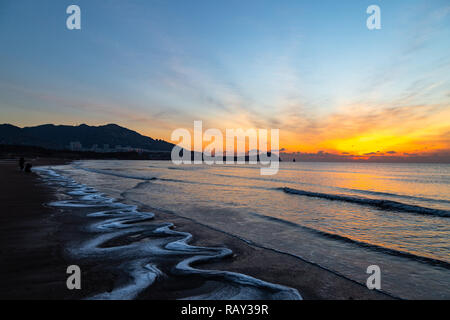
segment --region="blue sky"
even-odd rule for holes
[[[171,131],[178,127],[192,127],[193,120],[203,120],[207,127],[258,127],[283,129],[282,140],[292,150],[298,140],[298,150],[324,148],[333,137],[351,138],[362,131],[358,123],[375,113],[382,119],[396,117],[391,125],[401,125],[409,113],[409,127],[393,133],[399,135],[418,125],[410,119],[423,119],[435,131],[425,133],[440,141],[438,149],[448,144],[444,134],[450,130],[448,119],[437,124],[434,115],[448,116],[450,93],[450,6],[448,1],[298,1],[263,1],[259,0],[231,1],[114,1],[100,0],[78,1],[12,1],[2,0],[0,4],[0,104],[2,121],[24,126],[46,123],[91,124],[117,123],[155,137],[169,139]],[[82,30],[66,30],[66,7],[71,4],[79,5],[82,12]],[[366,9],[371,3],[381,7],[382,30],[369,31],[366,26]],[[346,116],[357,116],[354,121],[338,129],[333,121]],[[425,141],[424,132],[417,132],[418,141]],[[337,131],[322,137],[324,129]]]

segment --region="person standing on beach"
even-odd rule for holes
[[[21,171],[23,171],[25,166],[25,160],[22,156],[19,161],[19,167]]]
[[[25,172],[29,173],[31,172],[32,164],[29,162],[27,162],[25,166]]]

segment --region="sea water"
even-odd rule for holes
[[[233,235],[260,246],[293,255],[363,284],[369,276],[366,272],[369,265],[379,265],[381,272],[381,290],[397,297],[415,299],[450,299],[450,164],[385,164],[361,163],[281,163],[278,175],[261,177],[258,165],[175,165],[168,161],[103,161],[81,161],[65,166],[53,167],[56,172],[127,203],[142,204],[148,207],[183,216]]]

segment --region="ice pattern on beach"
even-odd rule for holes
[[[258,299],[303,299],[298,291],[292,288],[270,283],[239,273],[215,270],[197,269],[192,266],[203,262],[219,260],[228,256],[232,255],[232,250],[224,247],[205,247],[188,245],[192,238],[190,233],[172,230],[173,224],[169,223],[148,223],[154,219],[154,213],[139,211],[136,205],[130,205],[119,202],[115,199],[107,196],[91,187],[78,183],[74,180],[57,173],[55,170],[41,168],[37,170],[48,183],[64,188],[73,199],[50,202],[48,205],[61,208],[97,208],[102,209],[88,214],[89,217],[98,218],[87,227],[91,231],[92,237],[79,245],[66,248],[73,257],[80,258],[90,257],[96,259],[99,264],[118,259],[123,262],[120,267],[129,274],[132,280],[127,284],[116,287],[110,292],[102,292],[86,298],[91,299],[133,299],[160,278],[169,276],[158,268],[158,263],[153,261],[169,256],[179,257],[178,261],[170,271],[173,275],[184,276],[195,275],[222,283],[216,289],[199,295],[183,297],[187,299],[231,299],[235,300]],[[123,245],[105,246],[110,241],[129,236],[135,240]]]

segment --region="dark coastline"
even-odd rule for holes
[[[24,156],[27,158],[42,158],[55,163],[63,161],[80,160],[170,160],[171,153],[166,151],[142,152],[144,153],[134,152],[110,152],[104,153],[89,151],[83,151],[61,150],[49,149],[36,146],[8,145],[4,145],[0,144],[0,159],[13,159]]]
[[[57,299],[67,297],[69,292],[63,289],[65,285],[65,268],[67,264],[61,254],[62,249],[54,237],[61,225],[53,218],[57,211],[43,205],[53,199],[52,191],[40,181],[36,174],[20,172],[16,163],[2,162],[0,166],[2,181],[0,188],[0,195],[3,206],[0,218],[1,251],[0,278],[0,299]],[[62,160],[47,160],[43,162],[37,162],[33,165],[44,164],[64,164]]]
[[[54,209],[44,205],[57,197],[55,190],[48,186],[34,173],[28,174],[19,171],[16,162],[4,161],[0,165],[0,170],[3,178],[0,190],[4,208],[0,217],[1,241],[0,299],[81,299],[102,291],[110,291],[127,277],[116,269],[94,260],[72,261],[64,252],[67,243],[87,236],[80,226],[86,224],[85,209]],[[390,297],[379,292],[369,290],[361,285],[294,257],[250,245],[241,240],[178,216],[162,212],[155,212],[155,222],[173,222],[177,231],[186,231],[194,235],[193,244],[205,246],[226,246],[234,251],[233,257],[200,266],[203,268],[225,270],[247,274],[263,280],[296,288],[305,299],[390,299]],[[201,285],[205,288],[204,280],[199,278],[179,279],[169,277],[144,290],[137,299],[177,299],[196,292]],[[70,291],[66,287],[66,267],[72,264],[79,264],[83,271],[83,289]],[[50,159],[41,159],[34,162],[33,166],[65,164],[66,160]]]

